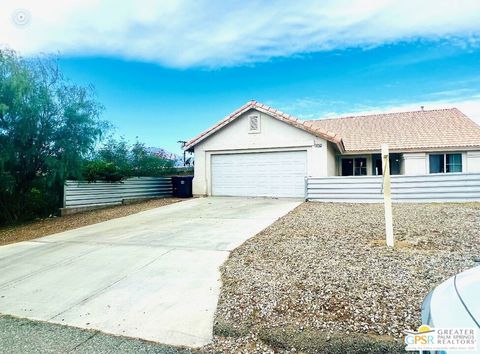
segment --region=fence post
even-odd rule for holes
[[[383,180],[383,186],[384,204],[385,214],[386,236],[386,243],[388,247],[394,247],[393,222],[392,208],[391,189],[390,173],[389,154],[389,149],[387,144],[382,144],[381,149],[382,158]]]
[[[67,181],[66,179],[63,183],[63,199],[62,197],[63,201],[63,208],[66,208],[66,189]]]
[[[305,201],[308,201],[308,177],[305,177],[304,182],[304,197]]]

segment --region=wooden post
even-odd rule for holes
[[[382,160],[383,180],[384,207],[385,211],[386,238],[386,243],[388,247],[394,247],[393,224],[392,206],[391,191],[390,173],[389,154],[389,149],[387,144],[382,144],[381,149]]]

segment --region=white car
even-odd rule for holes
[[[421,314],[422,318],[422,324],[426,324],[433,328],[468,328],[477,329],[477,336],[480,328],[480,267],[474,267],[450,278],[432,290],[423,301]],[[452,351],[452,353],[459,354],[463,353],[468,354],[472,354],[472,351]],[[476,353],[480,353],[480,344],[478,344]],[[446,353],[450,354],[449,350],[435,353]],[[480,338],[476,338],[478,343]]]

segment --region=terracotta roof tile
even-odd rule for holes
[[[456,108],[448,109],[431,110],[395,113],[380,114],[329,119],[315,120],[310,121],[317,128],[336,132],[341,138],[347,152],[380,150],[382,143],[388,143],[391,150],[437,149],[446,148],[457,148],[480,147],[480,127]]]

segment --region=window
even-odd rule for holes
[[[342,176],[349,176],[356,175],[354,176],[363,175],[367,175],[367,167],[366,158],[362,157],[357,157],[359,158],[346,158],[342,159]]]
[[[446,172],[449,173],[462,172],[462,155],[460,154],[446,154]]]
[[[260,119],[259,115],[253,115],[249,116],[249,132],[253,133],[257,133],[260,132]]]
[[[430,173],[443,173],[445,172],[444,167],[445,162],[444,158],[445,154],[431,154],[430,156],[429,154]]]
[[[451,154],[429,154],[429,169],[430,173],[449,173],[462,172],[462,153],[453,153]]]

